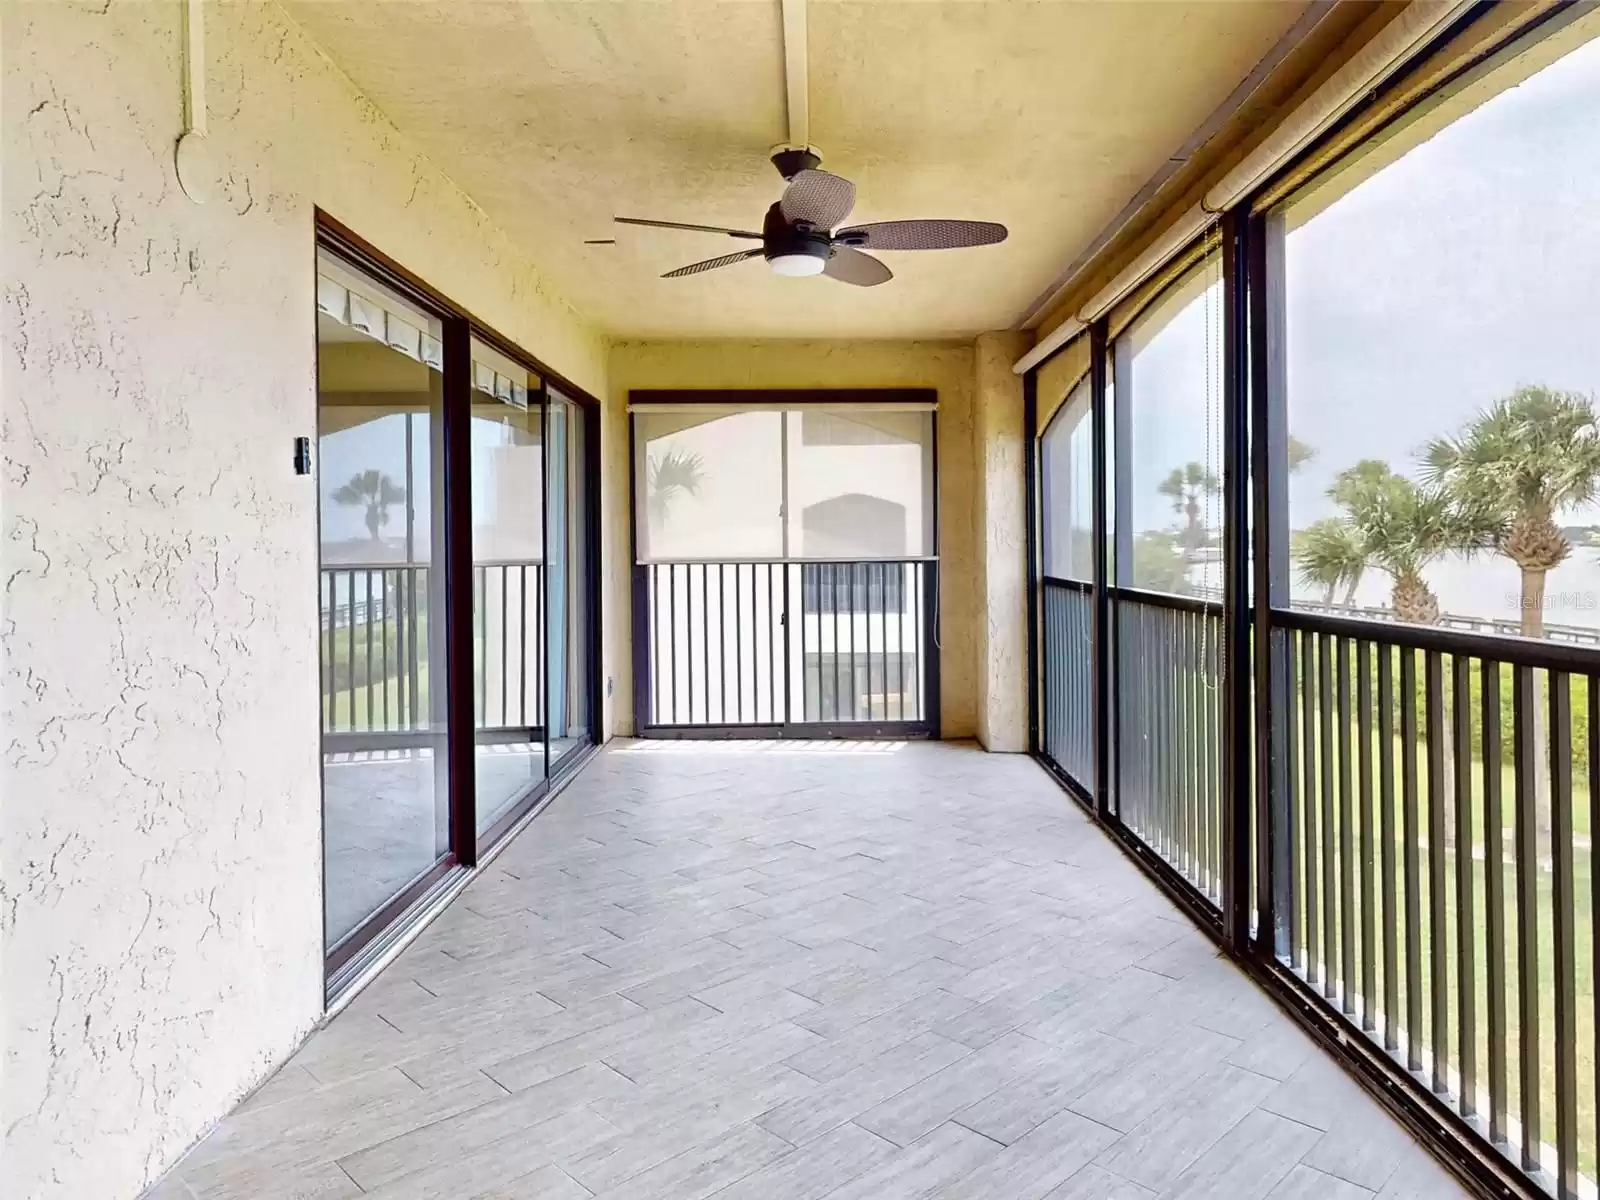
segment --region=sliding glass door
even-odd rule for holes
[[[580,763],[592,742],[596,695],[596,563],[592,526],[598,458],[589,403],[556,391],[524,357],[345,232],[320,231],[317,262],[318,411],[317,452],[321,725],[325,856],[325,942],[330,995],[354,978],[462,871],[520,825],[550,792],[550,779]]]
[[[442,547],[444,543],[442,319],[325,251],[318,259],[318,419],[321,666],[325,867],[325,936],[331,963],[341,961],[399,912],[446,867],[450,846]]]
[[[545,486],[547,467],[541,381],[519,363],[475,338],[471,343],[473,380],[471,389],[475,811],[476,831],[481,840],[509,817],[514,820],[546,778],[544,681],[547,655],[542,629],[547,577]]]
[[[549,668],[547,696],[549,762],[551,775],[558,773],[570,752],[591,742],[591,699],[594,652],[592,641],[592,562],[587,485],[589,481],[587,411],[552,388],[547,394],[548,475],[547,490],[548,575],[547,579]]]
[[[758,728],[773,736],[935,736],[938,710],[935,401],[934,393],[893,391],[832,400],[829,393],[773,393],[770,401],[730,405],[713,391],[696,401],[646,399],[635,392],[633,412],[635,498],[635,681],[638,728],[644,737],[748,736]]]

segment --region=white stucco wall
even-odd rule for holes
[[[1026,349],[1028,338],[1022,333],[1001,332],[981,334],[974,346],[973,446],[975,457],[975,538],[979,575],[977,650],[977,736],[988,751],[1023,752],[1027,750],[1027,710],[1027,525],[1025,463],[1025,421],[1023,382],[1010,368]]]
[[[459,190],[418,155],[272,4],[208,5],[211,131],[222,178],[215,202],[196,208],[180,192],[170,161],[181,120],[180,2],[8,0],[3,10],[4,209],[3,506],[5,775],[0,830],[1,1195],[25,1200],[133,1198],[287,1053],[319,1017],[322,1005],[314,483],[291,473],[291,438],[315,433],[312,206],[319,205],[580,385],[604,395],[604,346]]]

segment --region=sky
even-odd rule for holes
[[[1600,40],[1593,40],[1483,104],[1365,180],[1286,236],[1289,429],[1316,454],[1289,483],[1290,524],[1297,529],[1338,511],[1325,494],[1336,473],[1363,458],[1379,458],[1414,476],[1419,449],[1522,384],[1539,384],[1600,397]],[[1136,530],[1174,528],[1182,519],[1154,489],[1169,470],[1193,459],[1220,475],[1220,421],[1213,407],[1208,429],[1205,400],[1208,324],[1215,354],[1216,289],[1191,299],[1143,348],[1134,362],[1133,521]],[[1428,573],[1446,611],[1506,617],[1516,613],[1517,575],[1509,563],[1491,559],[1440,564]],[[1600,626],[1600,551],[1580,548],[1551,576],[1550,588],[1567,611],[1549,613],[1548,620]],[[1357,602],[1384,604],[1388,581],[1380,576],[1366,580]],[[1560,514],[1562,524],[1600,523],[1600,506]]]

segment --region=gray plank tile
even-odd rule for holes
[[[716,1200],[819,1200],[901,1152],[897,1146],[847,1122],[826,1132],[762,1169],[716,1193]]]
[[[1068,1106],[1072,1101],[1112,1077],[1142,1053],[1140,1048],[1116,1038],[1090,1030],[1075,1040],[1057,1047],[1057,1052],[1035,1070],[956,1113],[955,1120],[1004,1144],[1012,1143]]]
[[[1106,1169],[1159,1192],[1173,1185],[1192,1163],[1255,1107],[1274,1086],[1274,1081],[1226,1064],[1205,1075],[1181,1091],[1165,1093],[1158,1108],[1098,1160]]]
[[[1014,1033],[962,1059],[869,1110],[855,1122],[903,1147],[925,1136],[967,1106],[1037,1068],[1051,1054],[1051,1047]]]
[[[618,1131],[582,1105],[600,1096],[625,1094],[636,1089],[631,1082],[600,1064],[591,1064],[521,1092],[502,1096],[461,1113],[411,1131],[338,1160],[341,1168],[364,1189],[371,1190],[436,1163],[478,1154],[484,1148],[521,1132],[532,1142],[561,1141],[590,1134],[596,1142]],[[571,1114],[573,1119],[565,1126],[546,1126],[546,1122]]]
[[[1301,1143],[1300,1125],[1324,1132],[1273,1189],[1279,1195],[1458,1197],[1463,1192],[1182,917],[1032,763],[948,745],[620,745],[600,754],[526,833],[365,992],[183,1162],[176,1200],[351,1197],[359,1179],[391,1198],[453,1195],[468,1200],[701,1192],[715,1183],[729,1200],[844,1195],[1046,1195],[1052,1200],[1149,1200],[1153,1193],[1126,1175],[1181,1193],[1256,1196]],[[1074,1171],[1074,1156],[1119,1130],[1124,1135]]]
[[[789,1101],[756,1118],[759,1124],[797,1146],[805,1144],[849,1121],[970,1054],[969,1049],[932,1034],[924,1034],[900,1044],[827,1083]],[[795,1059],[789,1059],[786,1065],[795,1066]]]
[[[1372,1200],[1374,1193],[1302,1164],[1295,1167],[1269,1194],[1268,1200]]]
[[[1002,1196],[1010,1200],[1037,1200],[1051,1192],[1115,1143],[1121,1134],[1073,1113],[1062,1111],[992,1157],[973,1172],[938,1193],[940,1200],[987,1200]]]
[[[1321,1136],[1319,1131],[1258,1109],[1244,1117],[1187,1168],[1163,1195],[1171,1200],[1256,1200],[1267,1195],[1292,1171]]]
[[[547,1166],[477,1194],[471,1200],[588,1200],[593,1194],[557,1167]]]
[[[602,1200],[660,1200],[666,1196],[676,1200],[700,1200],[790,1152],[793,1148],[786,1142],[748,1122],[675,1156],[600,1194]]]
[[[1003,1149],[996,1143],[959,1125],[945,1123],[832,1193],[829,1200],[919,1200],[932,1196],[945,1186],[969,1174]]]
[[[1046,1195],[1042,1200],[1153,1200],[1157,1194],[1092,1163],[1083,1168]]]

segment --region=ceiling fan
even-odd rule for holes
[[[864,250],[890,251],[947,249],[1000,243],[1008,236],[1006,226],[992,222],[941,219],[891,221],[839,228],[854,205],[854,183],[819,169],[820,158],[813,150],[785,147],[774,153],[771,160],[788,183],[781,199],[768,209],[761,232],[617,216],[616,222],[629,225],[698,231],[758,241],[760,246],[688,265],[666,273],[663,278],[690,276],[763,256],[775,274],[792,277],[822,275],[858,286],[875,286],[894,277],[888,266]]]

